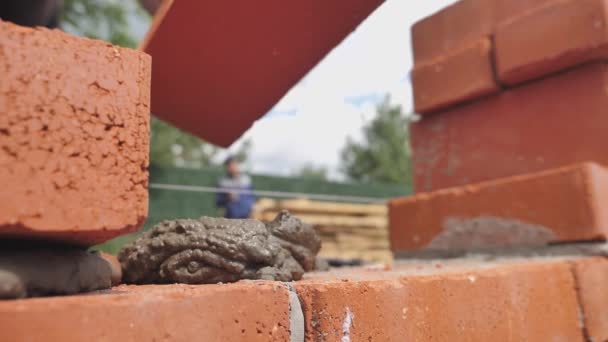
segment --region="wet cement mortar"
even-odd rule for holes
[[[232,219],[203,217],[197,220],[186,219],[163,221],[131,243],[124,246],[118,256],[123,269],[123,281],[135,284],[155,284],[172,283],[207,284],[235,282],[242,279],[287,281],[300,280],[305,272],[313,270],[317,253],[321,246],[321,239],[314,229],[286,211],[281,211],[273,221],[266,223],[251,219]]]
[[[97,253],[78,249],[54,248],[33,248],[31,249],[4,249],[0,251],[0,299],[14,299],[53,295],[67,295],[110,288],[112,284],[112,266]]]
[[[482,216],[473,218],[462,218],[452,217],[445,220],[444,225],[444,231],[432,240],[427,247],[429,249],[452,251],[457,250],[473,250],[483,248],[495,248],[513,246],[548,245],[552,241],[556,240],[555,235],[551,229],[540,225],[528,223],[520,220],[489,216]]]

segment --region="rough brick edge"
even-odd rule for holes
[[[440,236],[445,232],[445,228],[434,225],[428,225],[425,232],[433,232],[433,237],[424,241],[404,242],[403,235],[400,231],[404,228],[403,222],[407,221],[402,214],[405,208],[427,206],[431,205],[436,198],[441,204],[445,204],[447,199],[457,200],[461,197],[481,197],[499,192],[509,193],[511,187],[542,180],[547,177],[552,180],[559,177],[568,176],[581,183],[577,188],[580,196],[585,198],[579,209],[585,212],[585,222],[580,222],[581,226],[571,229],[559,224],[525,220],[514,211],[506,218],[548,229],[554,236],[529,241],[530,245],[537,245],[584,242],[605,242],[608,229],[608,208],[604,208],[608,195],[608,169],[595,163],[588,162],[564,166],[532,173],[512,176],[462,186],[458,186],[421,193],[412,196],[392,199],[389,203],[389,236],[391,244],[391,250],[401,256],[419,252],[425,254],[447,256],[460,255],[469,251],[475,250],[487,252],[487,247],[492,248],[503,247],[510,248],[525,247],[518,244],[509,244],[505,246],[490,246],[480,245],[473,248],[456,249],[452,247],[448,250],[444,247],[431,246],[434,239]],[[493,208],[489,210],[485,208],[476,215],[464,216],[468,218],[491,217],[504,218],[497,212],[504,213],[502,209]],[[425,223],[432,222],[430,212],[424,211],[423,219]],[[417,225],[412,231],[420,233],[424,231]],[[540,234],[539,238],[546,234]],[[413,215],[408,217],[417,217]]]
[[[503,32],[511,26],[517,25],[521,21],[529,21],[540,15],[557,10],[564,6],[571,6],[579,8],[583,5],[587,6],[590,4],[583,4],[583,0],[558,0],[546,2],[539,6],[527,10],[516,16],[497,22],[492,34],[496,42],[495,49],[497,50],[495,60],[498,77],[501,83],[511,88],[560,73],[583,65],[588,63],[605,61],[608,55],[608,6],[603,0],[595,0],[603,7],[602,16],[602,24],[605,37],[602,42],[595,42],[583,47],[569,47],[557,54],[551,55],[545,55],[530,63],[510,69],[503,70],[498,55],[508,49],[501,49]]]
[[[359,276],[313,279],[296,284],[306,319],[306,341],[337,340],[414,340],[447,339],[452,336],[468,333],[468,338],[489,338],[492,332],[478,332],[494,324],[512,337],[519,336],[524,340],[556,333],[570,341],[584,341],[573,278],[569,266],[564,260],[543,261],[527,259],[510,264],[483,264],[422,275],[382,273],[369,277]],[[513,309],[517,312],[509,315],[510,319],[499,319],[504,312]],[[554,317],[547,320],[541,311],[549,309]],[[537,303],[519,306],[518,298],[526,304],[531,297]],[[481,285],[486,291],[480,294],[478,289],[466,288]],[[456,313],[470,305],[470,312]],[[454,287],[461,296],[452,297]],[[468,305],[457,305],[458,297]],[[541,282],[549,287],[547,291],[542,290]],[[489,294],[489,300],[479,299]],[[538,319],[537,325],[528,319]],[[509,326],[503,325],[504,321],[510,321]],[[462,323],[458,317],[466,317]],[[530,330],[525,327],[539,327]],[[471,298],[476,298],[472,305]]]
[[[525,259],[510,263],[469,263],[450,269],[438,269],[428,274],[413,274],[404,269],[382,272],[360,269],[314,278],[296,283],[243,282],[229,285],[210,285],[120,286],[109,292],[95,295],[0,302],[0,318],[14,328],[0,331],[0,340],[22,341],[34,336],[57,337],[64,341],[95,339],[99,333],[110,339],[122,330],[121,339],[153,337],[168,338],[168,333],[181,332],[177,327],[185,328],[189,337],[205,338],[205,332],[210,330],[224,334],[222,341],[239,341],[243,337],[237,329],[235,334],[227,335],[221,332],[232,325],[232,314],[237,325],[243,308],[252,302],[270,300],[268,308],[283,307],[276,335],[254,334],[249,340],[303,341],[303,336],[292,329],[297,324],[298,306],[309,309],[305,310],[307,341],[324,340],[324,335],[315,336],[316,328],[313,317],[331,317],[337,305],[309,306],[311,297],[318,304],[325,300],[336,298],[327,296],[327,290],[337,290],[338,322],[322,321],[326,328],[334,326],[333,330],[342,341],[358,340],[362,334],[392,340],[402,340],[410,334],[420,338],[439,337],[459,333],[477,335],[491,323],[497,323],[500,332],[508,332],[511,337],[541,337],[553,333],[552,326],[546,327],[535,325],[533,331],[513,330],[502,323],[500,307],[521,310],[510,316],[509,324],[526,327],[526,315],[544,322],[542,311],[551,309],[543,305],[517,305],[519,299],[526,303],[530,296],[558,309],[559,319],[548,320],[550,324],[556,324],[569,341],[582,341],[586,330],[575,267],[581,263],[608,262],[602,258],[577,259],[538,260]],[[193,322],[205,322],[209,316],[195,309],[215,310],[221,308],[223,313],[230,312],[218,325],[206,330]],[[477,318],[466,317],[462,322],[453,319],[460,315],[452,309],[458,307],[458,298],[483,311]],[[255,306],[245,311],[249,325],[267,311],[256,310]],[[183,309],[168,319],[163,307],[171,302]],[[480,290],[474,286],[482,286],[480,296],[473,301],[465,295]],[[237,300],[231,303],[230,298],[242,296],[252,292],[250,301]],[[454,289],[463,296],[452,298],[449,292]],[[591,336],[585,335],[588,341],[600,341]],[[278,291],[284,295],[280,301],[277,296]],[[171,335],[171,339],[180,339],[180,335]],[[66,321],[65,315],[72,316],[73,320]],[[90,315],[84,315],[78,309],[87,311]],[[546,315],[554,315],[555,311],[547,311]],[[175,322],[186,320],[185,326]],[[560,286],[556,291],[551,284]],[[550,285],[545,292],[543,285]],[[432,315],[435,310],[443,313]],[[219,338],[214,334],[207,338]],[[32,323],[38,329],[31,329]],[[382,302],[374,302],[379,297]]]
[[[490,1],[460,0],[440,8],[436,11],[414,23],[410,31],[413,51],[414,64],[418,65],[434,59],[461,45],[465,45],[473,42],[485,35],[491,34],[494,25],[493,0]],[[462,19],[464,13],[471,14],[475,14],[476,20],[466,22],[464,32],[460,29],[458,39],[455,41],[451,35],[445,33],[449,26],[464,22]],[[419,42],[430,41],[438,34],[440,35],[440,39],[435,41],[431,49],[427,44]],[[454,16],[455,12],[459,15]]]
[[[157,30],[162,23],[165,17],[170,10],[175,0],[160,0],[162,1],[158,8],[156,13],[152,21],[151,25],[144,38],[138,47],[138,51],[145,51],[150,41],[155,34]]]
[[[415,112],[422,115],[428,115],[448,108],[454,106],[477,100],[481,98],[500,93],[504,88],[499,79],[497,70],[495,41],[493,35],[482,37],[476,41],[470,42],[457,47],[448,51],[443,55],[434,58],[414,66],[411,72]],[[435,75],[431,72],[431,77],[446,76],[460,73],[459,68],[455,68],[453,64],[462,64],[462,57],[474,55],[479,58],[478,62],[482,59],[487,61],[487,69],[484,76],[489,76],[488,84],[480,86],[480,77],[477,77],[476,87],[470,87],[462,92],[463,86],[460,92],[452,96],[440,98],[435,101],[428,101],[429,94],[420,94],[421,83],[425,83],[423,79],[429,77],[429,70],[445,70],[442,72],[435,71]],[[451,88],[444,85],[440,88]],[[479,67],[480,63],[476,63],[476,67]],[[467,67],[472,64],[466,63]]]
[[[243,282],[238,284],[220,285],[205,285],[119,286],[110,291],[87,295],[33,299],[0,302],[0,322],[12,329],[0,329],[0,341],[56,340],[61,341],[96,341],[100,340],[119,341],[153,340],[250,341],[286,341],[290,339],[289,316],[289,297],[287,287],[280,283],[262,282]]]
[[[138,102],[137,109],[140,113],[139,117],[145,120],[144,124],[150,135],[151,131],[151,93],[152,71],[152,57],[145,53],[141,53],[139,61],[139,72],[140,84],[147,86],[143,87],[140,87],[139,104]],[[142,165],[142,171],[146,176],[141,185],[145,188],[147,196],[145,200],[143,216],[139,218],[137,226],[125,230],[125,234],[136,231],[143,226],[148,217],[149,205],[149,176],[150,154],[150,139],[145,139],[144,143],[146,152],[144,165]],[[162,5],[170,7],[174,0],[165,0]]]
[[[598,165],[594,165],[586,169],[587,175],[586,181],[594,180],[595,186],[588,184],[585,186],[589,191],[589,197],[593,199],[590,209],[593,212],[596,225],[605,229],[608,229],[608,177],[602,176],[606,171]]]
[[[608,305],[608,295],[603,295],[606,291],[605,286],[608,279],[608,258],[600,256],[586,258],[570,262],[570,267],[575,283],[579,305],[579,310],[581,317],[581,323],[583,332],[587,341],[591,342],[608,341],[608,316],[606,312]]]
[[[1,237],[4,240],[42,242],[60,245],[90,247],[108,241],[122,235],[128,234],[137,231],[145,222],[145,217],[135,225],[130,225],[120,229],[105,229],[96,231],[66,230],[59,232],[45,232],[33,229],[21,224],[1,227],[3,231]]]
[[[142,214],[137,217],[136,223],[127,225],[117,229],[104,227],[93,230],[82,229],[72,230],[64,230],[60,232],[53,232],[41,231],[20,223],[1,225],[1,237],[6,240],[19,240],[23,239],[42,240],[60,244],[77,245],[86,247],[107,241],[118,236],[134,232],[143,226],[147,219],[149,202],[148,197],[149,140],[146,133],[146,138],[140,141],[146,151],[141,169],[146,178],[137,183],[133,186],[141,186],[145,192],[145,197],[142,201]],[[78,40],[109,48],[110,47],[125,54],[136,54],[138,62],[137,78],[139,86],[136,106],[137,116],[148,133],[150,129],[150,103],[151,67],[152,61],[151,56],[144,52],[138,52],[132,49],[113,45],[105,41],[84,37],[77,37],[65,32],[55,29],[25,27],[8,21],[0,20],[0,24],[8,24],[13,29],[19,31],[23,34],[28,34],[38,31],[55,34],[71,40]]]

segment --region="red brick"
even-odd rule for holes
[[[493,2],[486,0],[461,0],[418,22],[412,27],[412,41],[415,65],[428,63],[437,58],[474,43],[492,34],[494,24],[493,17]]]
[[[608,154],[606,150],[606,133],[608,129],[608,117],[605,112],[608,105],[607,83],[608,65],[599,63],[578,68],[566,73],[511,89],[494,96],[430,115],[411,125],[415,190],[423,192],[549,169],[581,162],[595,161],[608,166]]]
[[[381,4],[384,0],[312,0],[300,1],[267,0],[263,1],[243,1],[236,5],[229,1],[176,1],[166,14],[161,13],[149,34],[144,47],[154,58],[152,97],[152,113],[212,143],[224,146],[230,145],[258,119],[269,111],[285,94],[293,86]]]
[[[428,63],[432,60],[450,53],[454,50],[458,50],[483,38],[493,36],[497,25],[534,10],[552,2],[557,2],[562,0],[460,0],[417,22],[412,28],[412,41],[414,53],[415,65]]]
[[[608,341],[608,316],[607,312],[608,304],[608,291],[606,291],[606,284],[608,284],[608,259],[599,258],[588,258],[574,263],[574,271],[579,295],[579,299],[583,314],[586,332],[589,341]]]
[[[24,28],[8,23],[0,23],[0,128],[0,235],[12,235],[20,237],[44,237],[87,245],[103,241],[123,233],[136,230],[146,219],[148,197],[147,188],[148,174],[150,57],[140,52],[116,47],[103,42],[73,37],[59,31]]]
[[[491,39],[485,38],[460,50],[452,51],[450,55],[443,56],[428,63],[422,64],[414,68],[412,75],[413,81],[415,111],[422,114],[444,108],[457,103],[498,92],[500,88],[494,79],[492,44]]]
[[[296,288],[305,312],[307,341],[343,341],[346,334],[353,341],[584,341],[580,324],[574,280],[569,265],[564,262],[529,262],[518,264],[494,265],[483,264],[465,269],[447,266],[429,274],[425,271],[394,271],[389,274],[375,272],[355,275],[351,273],[344,276],[337,274],[332,279],[325,276],[296,283]]]
[[[568,1],[558,1],[508,21],[498,26],[495,34],[497,67],[499,79],[504,83],[512,85],[554,73],[570,67],[594,60],[605,59],[608,55],[608,27],[606,2],[602,0],[570,0]]]
[[[564,0],[491,0],[494,5],[494,12],[493,10],[495,27],[503,23],[536,10],[551,3],[559,2]]]
[[[498,24],[534,10],[550,2],[560,0],[462,0],[420,21],[413,26],[412,31],[415,65],[413,72],[413,80],[415,111],[421,115],[496,92],[500,89],[496,81],[494,66],[495,62],[493,41],[495,29]]]
[[[287,289],[283,285],[262,283],[241,283],[230,285],[190,286],[186,285],[151,286],[119,286],[110,292],[84,296],[61,297],[0,302],[0,336],[1,341],[172,341],[289,341],[289,302]]]
[[[441,249],[464,249],[525,244],[545,244],[549,242],[588,241],[605,240],[608,233],[608,209],[605,205],[608,188],[608,170],[594,164],[582,164],[538,173],[442,190],[392,200],[389,205],[389,214],[391,247],[394,252],[416,250],[424,248]]]

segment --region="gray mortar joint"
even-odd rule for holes
[[[288,291],[289,299],[289,309],[290,331],[290,342],[304,342],[305,336],[305,323],[303,311],[301,302],[295,289],[292,283],[284,283]]]

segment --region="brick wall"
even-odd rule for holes
[[[464,341],[600,341],[608,338],[608,323],[603,310],[608,303],[599,286],[608,276],[608,261],[602,258],[571,258],[508,259],[491,262],[472,260],[433,262],[411,262],[398,265],[391,270],[353,269],[308,275],[305,280],[292,284],[247,281],[229,285],[214,285],[120,286],[109,291],[93,295],[0,302],[0,322],[11,329],[0,329],[0,340],[23,341],[44,339],[67,341],[98,340],[244,341]]]

